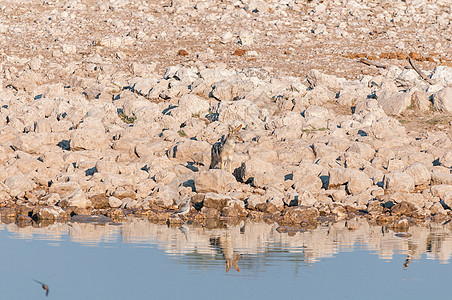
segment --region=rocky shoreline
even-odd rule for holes
[[[306,77],[292,76],[263,67],[229,68],[226,63],[204,64],[201,55],[198,62],[169,65],[163,75],[154,73],[155,65],[133,62],[128,73],[120,70],[100,53],[89,53],[76,63],[58,64],[59,59],[78,55],[77,47],[64,46],[48,59],[44,57],[24,58],[9,55],[2,65],[3,75],[0,88],[0,218],[22,223],[65,220],[75,215],[104,215],[114,220],[120,220],[129,214],[146,217],[151,221],[177,224],[184,222],[202,223],[212,219],[239,218],[276,222],[282,226],[305,226],[323,220],[333,220],[363,216],[383,224],[403,227],[422,220],[449,221],[452,215],[452,68],[438,61],[432,71],[405,68],[392,64],[374,70],[372,75],[354,74],[347,79],[314,69],[306,70]],[[234,174],[218,169],[209,169],[212,145],[228,132],[228,125],[242,128],[243,143],[237,144],[232,164]],[[191,211],[186,216],[170,216],[186,197],[192,199]],[[43,77],[45,63],[62,77]],[[104,39],[101,44],[105,47],[114,47],[115,39]],[[423,61],[413,53],[405,54],[417,63]],[[240,44],[246,44],[247,34],[242,34]]]
[[[32,97],[14,86],[4,88],[1,113],[3,117],[1,159],[1,214],[22,221],[33,218],[56,220],[76,214],[103,214],[114,219],[124,217],[124,210],[161,221],[181,222],[182,218],[170,216],[184,196],[192,199],[193,207],[187,217],[196,223],[211,218],[229,217],[270,218],[282,225],[299,224],[323,217],[348,218],[357,214],[391,223],[405,218],[449,220],[452,215],[452,157],[451,120],[441,125],[442,130],[426,131],[414,136],[392,115],[399,115],[407,110],[423,110],[427,114],[435,110],[443,113],[444,118],[450,118],[452,101],[452,69],[438,66],[429,78],[438,82],[431,86],[419,78],[413,69],[404,70],[394,67],[375,77],[366,76],[354,81],[323,74],[316,70],[309,71],[306,80],[294,77],[271,78],[264,69],[250,68],[237,71],[219,68],[192,69],[181,66],[169,67],[162,78],[137,77],[114,93],[112,98],[83,96],[67,87],[46,86],[48,93]],[[243,125],[242,136],[245,142],[237,144],[233,161],[233,175],[222,169],[209,169],[212,145],[227,133],[227,125]],[[409,84],[409,88],[395,86],[399,80]],[[339,108],[350,113],[340,115]],[[48,94],[61,93],[59,97]]]

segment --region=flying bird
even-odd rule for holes
[[[38,281],[34,279],[35,282],[39,283],[46,292],[46,296],[48,296],[49,292],[49,288],[48,285],[42,282]]]

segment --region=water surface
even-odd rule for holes
[[[242,221],[237,224],[222,224],[219,229],[188,225],[180,227],[152,224],[142,219],[131,219],[121,224],[96,224],[73,222],[42,227],[19,227],[13,223],[0,225],[0,251],[3,271],[0,276],[3,288],[1,299],[45,299],[45,292],[33,279],[47,283],[50,289],[49,299],[211,299],[280,299],[288,297],[326,299],[367,299],[408,298],[419,299],[424,297],[449,298],[449,285],[452,274],[450,263],[452,252],[452,225],[430,223],[410,228],[404,232],[395,232],[381,226],[370,225],[366,219],[348,220],[307,229],[278,228],[277,224],[256,223]]]

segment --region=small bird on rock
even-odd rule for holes
[[[179,216],[187,214],[190,210],[191,206],[191,198],[188,198],[188,199],[182,207],[180,207],[180,209],[172,214],[172,216]]]
[[[35,282],[39,283],[46,292],[46,296],[48,296],[49,292],[49,288],[47,284],[41,282],[34,279]]]

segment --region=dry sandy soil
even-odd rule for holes
[[[310,69],[318,69],[322,72],[348,78],[362,74],[376,74],[378,69],[360,64],[357,58],[367,56],[389,65],[409,66],[404,56],[412,52],[423,69],[432,71],[436,65],[451,65],[452,51],[451,7],[444,1],[328,1],[182,1],[174,0],[172,8],[170,1],[80,1],[0,1],[1,58],[4,70],[17,65],[18,60],[24,63],[35,57],[42,58],[43,65],[76,63],[97,52],[104,59],[113,61],[116,68],[126,71],[132,62],[156,63],[156,71],[162,73],[168,66],[182,63],[188,65],[199,63],[210,65],[225,63],[228,68],[264,67],[276,74],[281,73],[294,76],[305,76]],[[252,42],[239,43],[241,34],[247,34],[252,37]],[[248,55],[245,51],[256,51]]]

